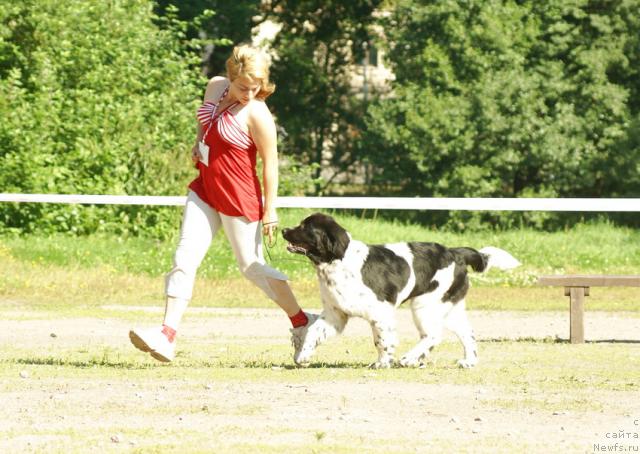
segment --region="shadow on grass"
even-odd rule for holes
[[[244,363],[244,368],[254,368],[258,369],[262,368],[275,369],[294,370],[317,369],[369,369],[370,363],[360,362],[350,362],[338,361],[336,362],[323,362],[311,363],[305,366],[299,366],[290,363],[270,364],[266,365],[263,363],[251,363],[253,362]]]
[[[180,368],[229,369],[299,370],[310,369],[340,369],[377,370],[370,367],[371,362],[355,361],[317,361],[303,367],[287,362],[251,361],[240,361],[233,363],[222,361],[200,361],[186,357],[180,358],[171,363],[113,359],[107,354],[103,356],[76,360],[53,356],[24,358],[7,358],[0,362],[17,364],[21,365],[69,367],[81,369],[100,368],[130,370],[150,370],[162,367]],[[540,338],[522,337],[520,338],[499,338],[478,340],[478,343],[488,344],[493,343],[565,344],[571,344],[569,339],[554,337]],[[640,340],[634,339],[600,339],[596,340],[586,340],[585,344],[640,344]]]
[[[587,340],[584,342],[589,343],[623,343],[640,344],[640,340],[634,339],[635,340],[619,339],[602,339],[598,340]],[[567,338],[566,342],[570,342]]]
[[[4,362],[26,365],[60,366],[71,367],[86,369],[84,368],[102,367],[118,369],[149,369],[157,366],[154,364],[146,364],[128,361],[115,361],[107,359],[72,360],[67,360],[59,358],[49,357],[43,358],[20,358],[5,360]]]
[[[477,340],[478,343],[519,343],[517,342],[526,343],[549,344],[569,344],[571,339],[556,337],[537,338],[529,337],[522,337],[520,338],[505,338],[483,339]],[[585,340],[585,343],[604,343],[602,344],[611,343],[619,343],[640,344],[640,340],[636,339],[600,339],[596,340]]]
[[[159,367],[194,368],[237,369],[268,369],[277,370],[282,369],[286,370],[307,369],[369,369],[369,363],[359,362],[323,362],[313,363],[305,367],[302,367],[287,363],[276,363],[249,361],[232,364],[221,362],[203,361],[205,362],[178,360],[172,363],[162,363],[158,362],[148,363],[103,359],[73,360],[51,357],[42,358],[22,358],[8,359],[2,362],[24,365],[70,367],[84,369],[99,367],[104,368],[135,370],[153,369]]]

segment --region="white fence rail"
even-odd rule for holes
[[[640,212],[640,198],[436,198],[422,197],[418,198],[384,197],[279,197],[277,206],[285,208],[364,209],[437,210],[502,211],[619,212]],[[84,204],[156,205],[163,206],[183,206],[186,200],[186,196],[148,196],[37,194],[0,193],[0,202],[43,203]]]

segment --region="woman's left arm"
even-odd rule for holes
[[[266,104],[262,101],[254,101],[248,119],[248,125],[253,139],[263,164],[264,205],[263,226],[263,233],[268,236],[270,241],[273,241],[273,236],[278,220],[275,205],[277,197],[278,185],[278,165],[277,134],[274,120]]]

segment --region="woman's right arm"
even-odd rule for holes
[[[203,103],[208,101],[213,102],[217,102],[227,85],[225,77],[216,76],[209,80],[204,95]],[[199,150],[198,144],[202,139],[205,131],[200,122],[196,121],[196,139],[191,151],[192,151],[191,155],[193,163],[197,164],[201,157]]]
[[[202,139],[204,132],[203,128],[199,121],[197,121],[197,130],[196,139],[195,143],[192,148],[191,153],[192,162],[196,165],[202,157],[199,150],[199,143]]]

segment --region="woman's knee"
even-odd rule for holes
[[[190,272],[179,267],[175,267],[165,275],[165,294],[169,296],[180,298],[187,300],[191,300],[195,279],[195,272]]]
[[[241,269],[242,274],[259,288],[271,299],[276,300],[277,296],[269,282],[271,279],[281,281],[287,281],[288,277],[282,273],[264,264],[257,262],[255,262],[250,265]]]

